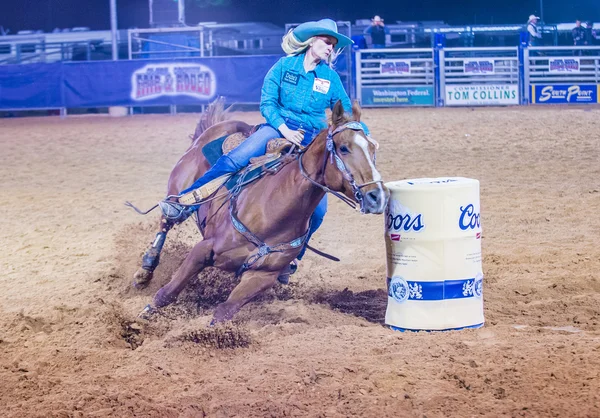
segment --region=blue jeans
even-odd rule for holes
[[[327,211],[327,194],[326,193],[315,209],[311,217],[310,222],[310,229],[309,234],[307,238],[306,242],[307,244],[314,233],[321,225],[323,221],[325,215]],[[306,251],[306,246],[304,246],[301,251],[297,257],[298,261],[302,259]]]
[[[267,144],[271,139],[284,137],[281,133],[270,125],[265,124],[234,149],[227,154],[221,156],[209,170],[189,187],[180,193],[183,194],[196,189],[225,174],[234,173],[247,166],[251,158],[260,156],[265,154]],[[306,146],[315,138],[319,131],[309,127],[304,127],[300,124],[290,119],[286,119],[285,122],[290,129],[296,130],[301,128],[305,130],[305,135],[301,145]]]
[[[203,176],[198,179],[188,188],[180,193],[184,194],[192,190],[196,189],[225,174],[234,173],[246,167],[251,158],[263,155],[266,151],[266,145],[271,139],[284,137],[281,133],[270,125],[265,124],[234,149],[227,154],[221,156],[211,168]],[[315,231],[319,228],[323,221],[327,208],[327,200],[325,196],[318,205],[311,217],[311,226],[307,242]],[[305,130],[305,135],[301,145],[306,146],[312,142],[319,132],[319,130],[298,123],[290,119],[286,119],[285,122],[290,129],[296,130],[301,128]],[[299,260],[305,253],[306,247],[304,247],[298,257]]]

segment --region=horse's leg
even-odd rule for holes
[[[168,232],[172,228],[173,224],[163,217],[161,219],[161,228],[150,247],[147,250],[142,258],[142,265],[135,273],[133,277],[133,286],[139,289],[141,289],[147,286],[153,277],[153,273],[160,261],[160,255]]]
[[[163,307],[172,303],[176,300],[179,294],[184,288],[191,278],[199,274],[205,267],[211,263],[213,254],[213,244],[212,240],[204,240],[195,245],[173,276],[170,282],[159,290],[154,297],[153,302],[155,307]]]
[[[271,287],[276,283],[280,271],[270,272],[250,270],[245,272],[242,276],[240,282],[233,290],[226,301],[218,305],[215,311],[211,325],[220,322],[230,320],[240,309],[244,305],[253,298]]]

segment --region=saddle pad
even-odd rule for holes
[[[274,160],[267,163],[263,166],[259,166],[253,169],[244,176],[244,182],[249,182],[259,178],[264,169],[269,169],[276,165],[281,160],[281,156],[280,156]],[[235,187],[244,170],[240,171],[233,176],[225,183],[225,187],[230,190]]]
[[[222,146],[225,141],[228,137],[227,135],[210,142],[202,148],[202,150],[204,156],[210,164],[212,166],[223,153]],[[254,169],[245,176],[245,181],[249,181],[258,178],[262,171],[262,166]],[[229,190],[235,186],[241,174],[241,172],[231,177],[225,184],[225,187]],[[275,160],[267,163],[264,167],[269,169],[279,162],[279,157]]]
[[[223,155],[222,146],[226,139],[227,139],[228,135],[222,137],[208,143],[202,148],[202,152],[204,156],[212,167],[219,157]]]

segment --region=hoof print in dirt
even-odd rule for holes
[[[244,348],[249,346],[252,341],[249,333],[244,329],[228,324],[222,324],[211,327],[183,331],[178,335],[172,338],[168,342],[169,345],[175,345],[182,342],[190,342],[207,348],[226,349]]]
[[[315,297],[315,302],[328,305],[332,308],[347,314],[351,314],[365,319],[370,322],[383,324],[385,320],[385,314],[387,303],[387,292],[382,289],[372,290],[355,293],[345,288],[344,290],[320,294]]]
[[[143,343],[144,339],[144,325],[139,322],[135,321],[133,322],[125,321],[122,323],[121,336],[130,346],[132,350],[137,349]]]

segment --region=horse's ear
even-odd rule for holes
[[[344,109],[341,100],[338,100],[333,109],[332,114],[332,123],[334,127],[340,126],[341,125],[345,122]]]
[[[358,122],[360,122],[361,112],[361,108],[359,104],[358,100],[354,100],[352,105],[352,109],[353,119]]]

